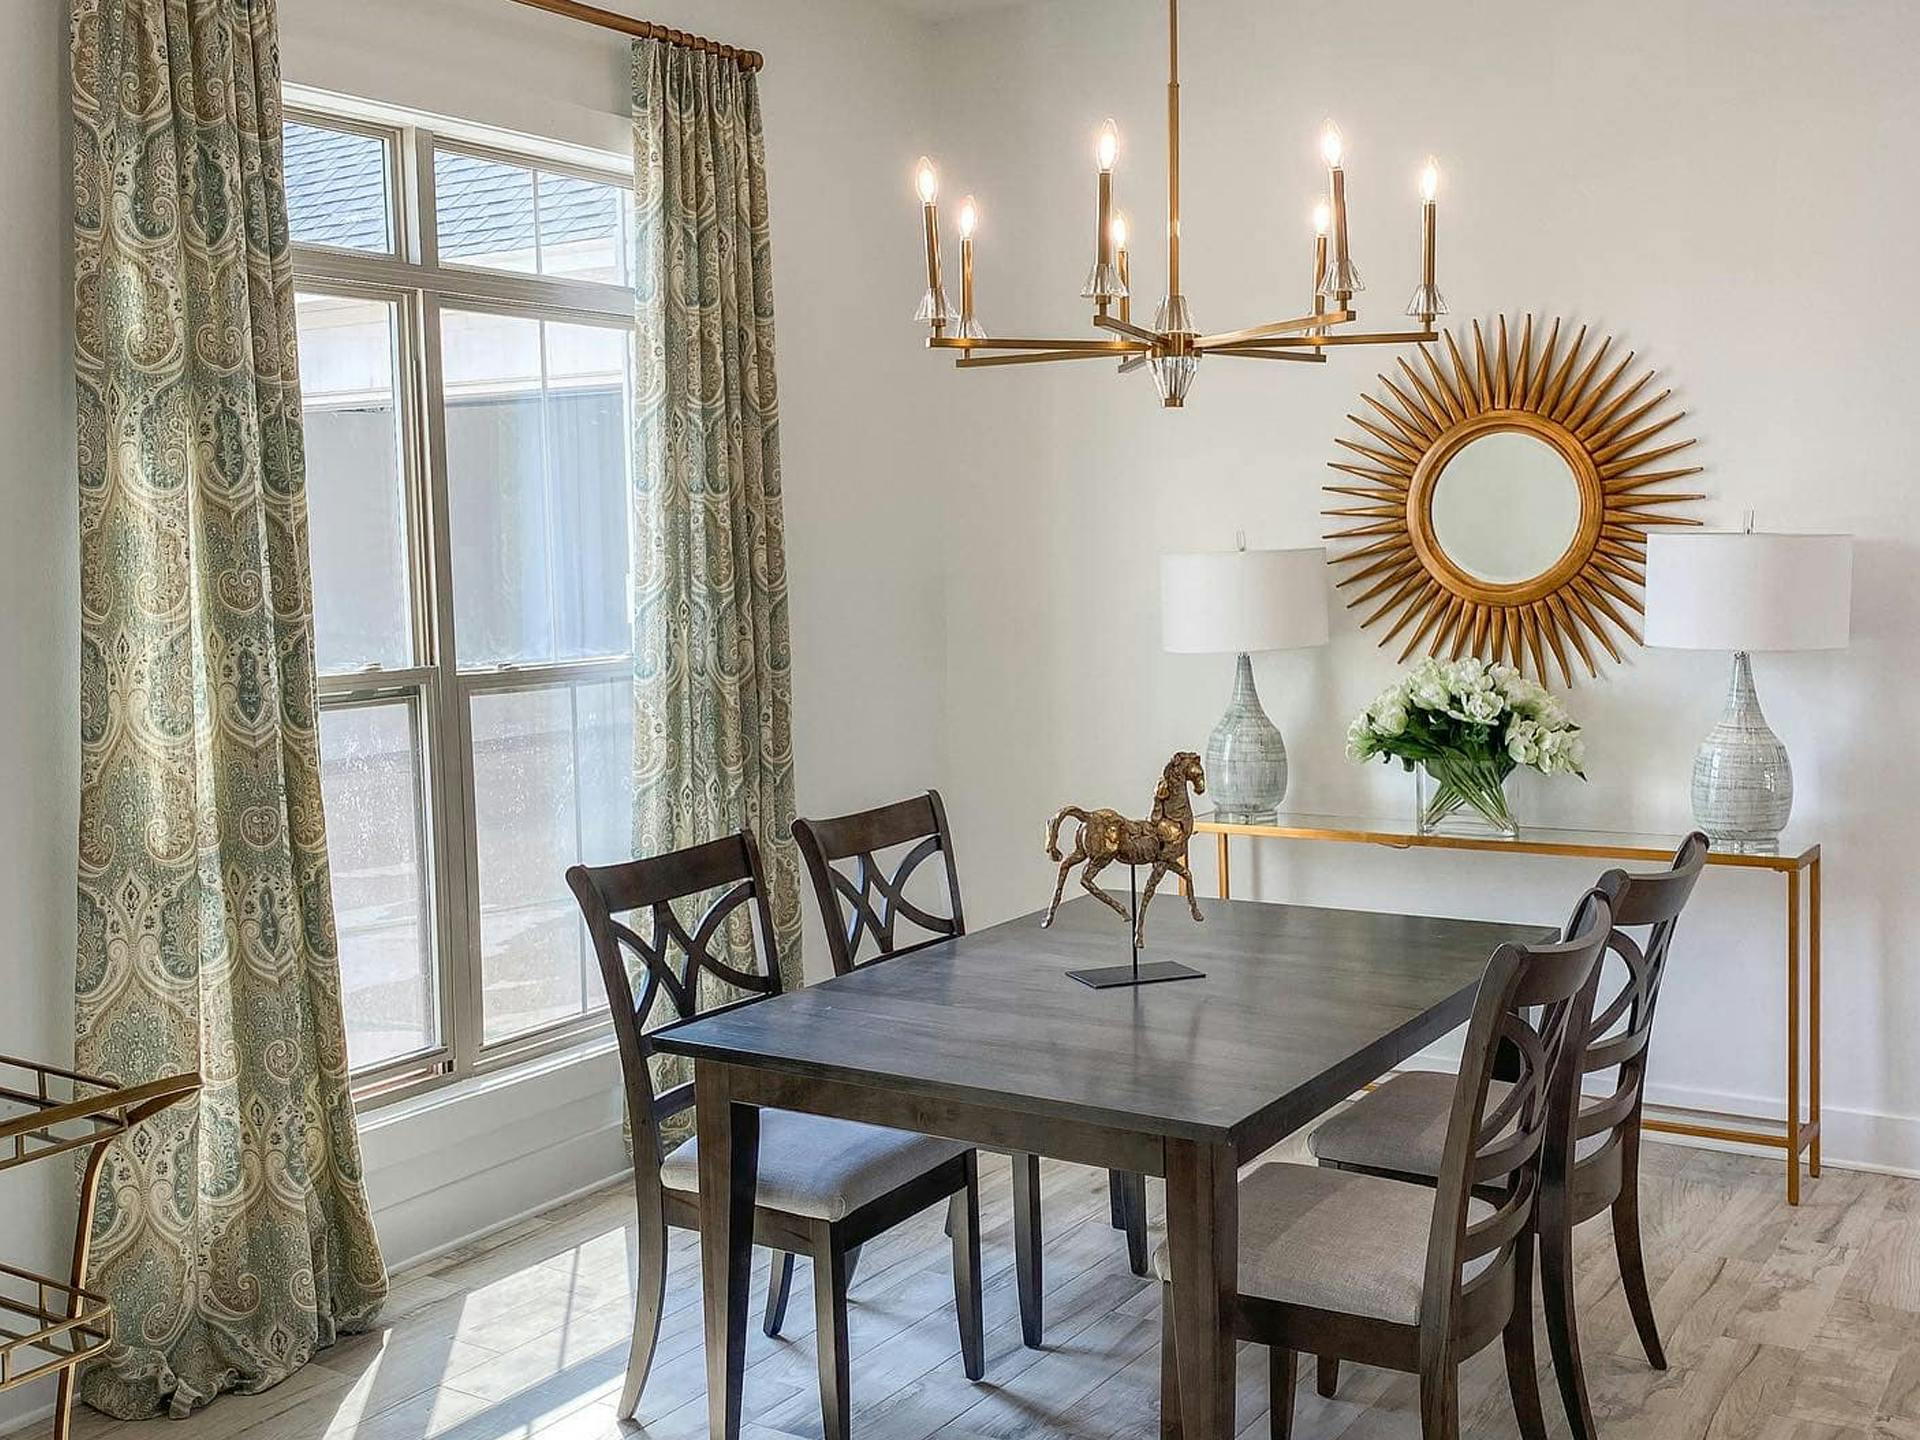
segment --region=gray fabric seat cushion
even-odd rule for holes
[[[1409,1072],[1392,1078],[1321,1124],[1308,1138],[1309,1151],[1320,1161],[1428,1177],[1439,1174],[1455,1087],[1455,1076],[1442,1072]],[[1606,1133],[1581,1140],[1576,1148],[1576,1159],[1584,1159],[1606,1144]],[[1488,1113],[1492,1113],[1510,1091],[1510,1085],[1495,1080],[1489,1084]]]
[[[962,1142],[840,1119],[771,1109],[761,1111],[757,1199],[760,1206],[834,1222],[971,1148]],[[661,1177],[665,1189],[695,1195],[699,1193],[697,1139],[688,1139],[665,1158]]]
[[[1409,1325],[1418,1323],[1435,1192],[1427,1187],[1373,1176],[1287,1163],[1273,1163],[1257,1168],[1240,1180],[1239,1290],[1241,1294]],[[1155,1253],[1155,1272],[1163,1279],[1171,1278],[1166,1244]],[[1487,1255],[1462,1268],[1469,1281],[1487,1268],[1493,1258]],[[1491,1215],[1491,1207],[1476,1199],[1470,1202],[1470,1222]]]

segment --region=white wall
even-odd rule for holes
[[[78,773],[77,522],[72,391],[70,229],[65,74],[66,6],[9,0],[0,55],[0,91],[9,96],[10,133],[0,158],[0,330],[8,338],[0,359],[0,496],[8,522],[0,528],[0,816],[0,1053],[70,1063]],[[0,1259],[43,1272],[64,1272],[70,1241],[72,1171],[48,1164],[0,1176]],[[0,1396],[0,1425],[38,1399]]]
[[[1526,311],[1590,323],[1661,370],[1698,436],[1709,522],[1852,530],[1858,537],[1854,646],[1847,653],[1759,658],[1760,692],[1797,765],[1797,823],[1826,846],[1828,1155],[1920,1168],[1920,1065],[1910,1040],[1920,987],[1909,940],[1920,918],[1909,870],[1920,847],[1920,770],[1908,759],[1919,700],[1916,578],[1920,275],[1910,237],[1920,215],[1912,137],[1920,131],[1920,12],[1890,0],[1822,6],[1628,0],[1599,12],[1561,0],[1435,6],[1404,0],[1313,10],[1249,0],[1203,0],[1184,6],[1185,288],[1202,329],[1226,329],[1300,311],[1319,122],[1337,115],[1349,141],[1354,244],[1371,321],[1397,323],[1418,261],[1414,175],[1429,150],[1444,161],[1439,274],[1458,321]],[[1315,368],[1207,361],[1183,413],[1159,410],[1145,374],[1118,381],[1102,363],[948,376],[941,442],[957,451],[947,484],[949,789],[976,924],[1041,904],[1050,875],[1037,843],[1042,818],[1063,801],[1140,806],[1167,753],[1201,745],[1230,688],[1231,660],[1159,653],[1156,554],[1171,549],[1316,543],[1334,435],[1393,352],[1360,351]],[[936,45],[949,88],[935,146],[951,194],[979,194],[979,311],[995,334],[1079,334],[1093,209],[1092,138],[1103,115],[1117,116],[1125,141],[1116,187],[1143,238],[1163,219],[1164,11],[1152,1],[1047,0],[942,25]],[[1676,1103],[1781,1114],[1784,1007],[1780,882],[1716,871],[1703,888],[1667,991],[1653,1074],[1657,1094]],[[1687,826],[1689,757],[1722,701],[1725,657],[1644,651],[1575,689],[1569,703],[1588,727],[1591,781],[1524,786],[1525,817],[1536,822],[1671,831]],[[1558,922],[1593,866],[1268,844],[1241,894]],[[1396,668],[1342,611],[1331,648],[1258,658],[1257,674],[1293,757],[1293,809],[1405,815],[1411,782],[1395,768],[1354,769],[1341,758],[1344,724]],[[1148,314],[1165,274],[1154,239],[1140,239],[1134,276]]]

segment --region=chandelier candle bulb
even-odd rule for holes
[[[1118,132],[1114,123],[1110,118],[1103,126],[1096,144],[1097,184],[1096,257],[1081,295],[1096,302],[1096,318],[1105,318],[1111,301],[1121,298],[1126,288],[1115,270],[1111,230],[1114,213],[1112,203],[1112,172],[1118,153]]]
[[[1436,217],[1436,200],[1440,177],[1437,161],[1429,156],[1420,178],[1420,192],[1422,203],[1422,261],[1421,280],[1414,292],[1405,313],[1422,321],[1423,328],[1430,329],[1436,317],[1446,312],[1445,302],[1437,288],[1435,261]]]
[[[929,157],[922,156],[916,169],[916,188],[922,204],[928,287],[915,318],[930,325],[935,337],[944,337],[951,311],[943,291],[939,245],[937,200],[938,196],[937,173]]]
[[[1350,256],[1349,230],[1342,159],[1344,150],[1343,136],[1330,118],[1323,129],[1321,140],[1322,157],[1328,167],[1332,228],[1332,263],[1326,283],[1329,292],[1336,300],[1336,309],[1345,309],[1352,294],[1363,288]]]
[[[961,277],[961,305],[960,336],[970,339],[984,339],[988,336],[975,317],[973,266],[974,237],[978,221],[978,207],[973,195],[968,195],[963,200],[959,214]]]

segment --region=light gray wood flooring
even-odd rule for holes
[[[1607,1440],[1920,1440],[1920,1182],[1830,1170],[1796,1211],[1785,1207],[1780,1164],[1656,1143],[1648,1147],[1643,1200],[1648,1264],[1672,1369],[1659,1375],[1645,1366],[1621,1295],[1604,1220],[1583,1228],[1579,1284],[1593,1404]],[[225,1398],[191,1421],[116,1425],[88,1412],[76,1428],[82,1440],[693,1440],[706,1434],[696,1237],[675,1231],[664,1334],[636,1428],[612,1417],[631,1322],[631,1192],[620,1186],[586,1197],[397,1277],[383,1329],[342,1342],[274,1391]],[[1127,1273],[1122,1237],[1108,1227],[1105,1176],[1077,1166],[1045,1163],[1047,1348],[1021,1347],[1011,1266],[1010,1186],[1004,1160],[985,1156],[983,1205],[988,1375],[973,1384],[961,1372],[941,1214],[932,1211],[866,1247],[853,1290],[854,1435],[879,1440],[1157,1437],[1159,1309],[1156,1287]],[[749,1440],[819,1437],[810,1277],[802,1261],[782,1338],[750,1332],[746,1389]],[[1317,1398],[1305,1365],[1295,1409],[1300,1440],[1372,1440],[1419,1435],[1412,1380],[1350,1366],[1337,1399]],[[1497,1344],[1463,1370],[1463,1420],[1471,1437],[1516,1435]],[[1238,1414],[1244,1435],[1266,1434],[1265,1355],[1243,1346]],[[1539,1348],[1549,1424],[1564,1434],[1542,1331]],[[756,1315],[766,1266],[763,1254],[755,1278]],[[1157,1239],[1160,1195],[1151,1197]]]

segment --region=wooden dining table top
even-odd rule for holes
[[[1204,978],[1132,988],[1092,990],[1067,977],[1068,969],[1128,962],[1126,924],[1090,897],[1073,899],[1045,929],[1036,912],[820,983],[662,1028],[653,1036],[660,1051],[836,1081],[1153,1135],[1258,1148],[1291,1133],[1467,1019],[1478,981],[1492,951],[1503,942],[1537,943],[1557,933],[1544,926],[1202,898],[1203,923],[1194,923],[1178,896],[1168,895],[1149,912],[1144,959],[1177,960],[1204,972]]]

